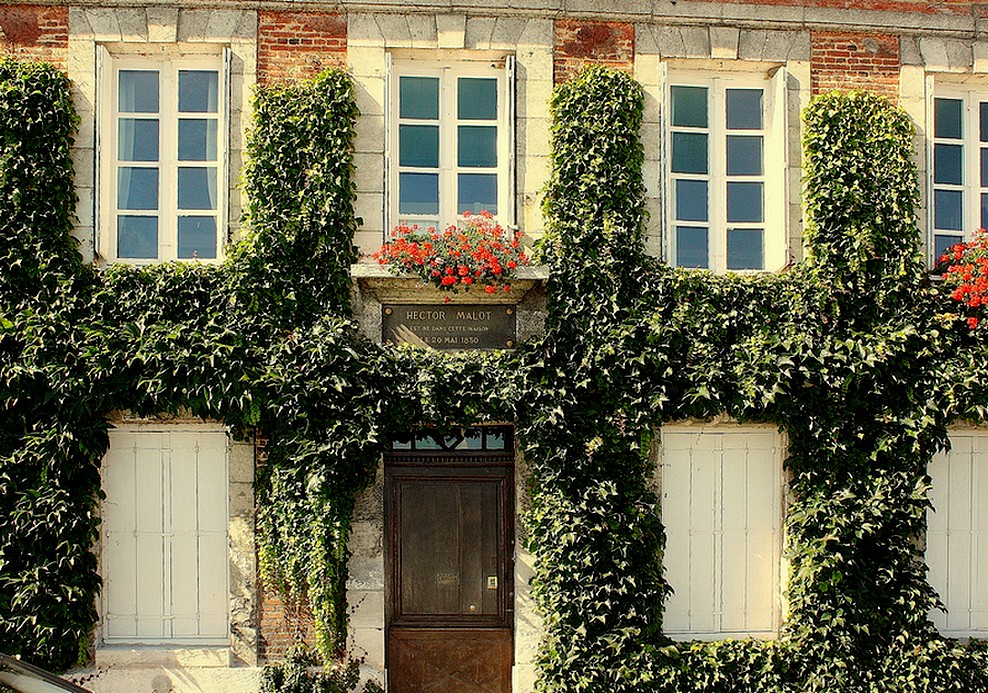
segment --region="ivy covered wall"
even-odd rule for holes
[[[382,347],[360,337],[348,314],[349,265],[353,260],[352,128],[356,114],[349,77],[334,71],[308,82],[259,91],[246,180],[250,230],[221,266],[83,267],[68,238],[74,201],[68,150],[75,122],[65,78],[50,68],[4,62],[0,68],[0,254],[0,417],[0,642],[38,663],[61,669],[86,656],[99,581],[90,547],[98,532],[99,461],[107,446],[107,416],[120,408],[147,415],[183,411],[228,422],[238,434],[268,436],[268,461],[257,478],[261,565],[267,581],[297,594],[306,591],[319,625],[318,645],[326,658],[339,654],[345,630],[346,539],[356,493],[369,482],[386,437],[413,422],[446,424],[513,419],[529,466],[528,538],[538,561],[534,592],[546,626],[540,655],[541,691],[988,691],[988,649],[939,638],[926,617],[935,600],[914,541],[924,530],[929,457],[946,443],[946,424],[960,417],[980,420],[988,395],[988,349],[984,335],[953,318],[952,298],[926,278],[913,213],[918,196],[908,119],[887,102],[866,94],[824,96],[804,114],[808,261],[786,273],[740,277],[671,269],[644,254],[640,87],[627,75],[593,68],[558,89],[553,101],[553,172],[546,191],[549,311],[544,336],[507,354],[448,354]],[[775,422],[787,435],[791,503],[786,522],[790,612],[777,642],[672,643],[662,633],[663,539],[648,449],[664,422],[723,414],[742,421]]]

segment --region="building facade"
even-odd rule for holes
[[[489,211],[532,244],[545,235],[542,199],[550,171],[552,89],[592,62],[627,72],[643,86],[647,251],[670,266],[746,274],[779,272],[805,259],[800,113],[815,95],[834,89],[874,91],[899,103],[915,124],[915,159],[923,193],[918,223],[929,262],[988,223],[988,31],[984,6],[968,2],[651,2],[419,3],[347,2],[171,3],[167,5],[19,4],[0,6],[0,46],[7,55],[53,62],[69,75],[80,122],[73,150],[78,201],[75,232],[86,263],[222,262],[227,245],[241,235],[245,202],[240,183],[254,87],[304,77],[341,65],[352,73],[359,109],[354,156],[360,266],[353,268],[355,311],[369,337],[381,342],[381,306],[425,303],[379,270],[370,258],[397,223],[446,226],[464,212]],[[118,415],[102,470],[104,502],[98,552],[103,583],[95,641],[93,690],[248,690],[257,685],[258,665],[282,659],[293,642],[309,637],[310,619],[258,579],[253,485],[261,448],[232,440],[222,422],[179,417],[148,419]],[[425,681],[451,680],[481,690],[530,692],[542,629],[529,588],[534,558],[522,548],[525,466],[507,423],[466,429],[453,442],[424,429],[391,443],[374,484],[359,498],[349,548],[350,647],[367,679],[425,691]],[[786,438],[772,426],[721,419],[666,425],[651,453],[667,538],[666,577],[676,591],[666,604],[665,632],[676,640],[777,637],[785,618]],[[988,435],[981,427],[957,428],[931,468],[934,507],[925,544],[931,582],[948,608],[932,618],[946,637],[981,638],[988,634]],[[538,333],[544,313],[543,274],[533,270],[516,294],[520,339]],[[467,685],[457,678],[469,669],[478,678]]]

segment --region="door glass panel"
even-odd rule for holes
[[[399,173],[399,214],[439,214],[439,174],[411,173]]]
[[[726,89],[726,125],[729,130],[745,129],[758,130],[763,128],[762,109],[763,89]]]
[[[217,161],[217,121],[210,119],[180,119],[178,126],[178,157],[180,161]]]
[[[763,239],[764,233],[762,229],[729,229],[727,233],[728,252],[727,267],[732,270],[758,270],[764,268],[763,251]]]
[[[759,182],[727,182],[727,221],[732,222],[760,222],[764,220],[763,213],[763,197],[762,192],[763,184]]]
[[[708,229],[704,227],[676,226],[676,265],[685,268],[709,268],[708,241]]]
[[[436,120],[439,116],[439,78],[404,76],[399,78],[399,114],[401,118]]]
[[[213,210],[217,209],[216,169],[208,167],[178,167],[178,208],[185,210]]]
[[[703,87],[683,86],[672,86],[670,91],[672,110],[672,126],[707,128],[708,123],[707,102],[707,88]]]
[[[157,113],[159,106],[158,72],[151,70],[121,70],[118,74],[118,111],[126,113]]]
[[[216,218],[212,216],[179,216],[178,221],[178,257],[183,259],[190,258],[215,259],[217,248],[217,237]]]
[[[457,213],[468,211],[475,213],[487,211],[497,215],[497,174],[458,174],[458,200]]]
[[[726,171],[728,176],[743,176],[747,175],[758,176],[763,175],[763,138],[759,136],[749,136],[729,135],[727,139],[727,146]]]
[[[140,216],[120,215],[117,220],[117,252],[119,257],[131,259],[152,259],[158,257],[157,217],[151,216]]]
[[[459,78],[457,99],[458,117],[463,120],[495,120],[497,116],[497,80],[489,78]]]
[[[707,204],[707,190],[708,186],[706,181],[688,180],[676,180],[676,219],[682,221],[707,221],[708,217]]]
[[[708,137],[706,133],[673,132],[672,137],[672,169],[674,173],[704,174],[708,173]]]
[[[432,125],[413,125],[401,124],[399,128],[399,165],[426,168],[439,168],[439,127]]]
[[[157,168],[142,168],[122,166],[118,170],[118,197],[117,204],[119,209],[136,210],[154,210],[158,208],[158,180],[159,176]]]
[[[122,118],[119,120],[118,135],[118,158],[122,161],[136,161],[157,162],[159,157],[158,119],[144,119]]]
[[[497,166],[497,129],[493,126],[458,126],[458,165],[462,167],[485,167],[492,168]]]
[[[179,112],[218,113],[218,75],[217,71],[195,70],[179,70],[178,89]]]

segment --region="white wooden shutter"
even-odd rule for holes
[[[383,107],[384,115],[384,190],[382,243],[388,242],[393,227],[397,222],[392,210],[397,208],[397,201],[391,198],[397,194],[397,186],[392,178],[396,175],[392,167],[392,139],[395,135],[397,129],[392,122],[392,109],[397,107],[397,100],[393,95],[392,91],[395,87],[396,79],[393,74],[393,62],[391,53],[385,52],[386,65],[384,103]]]
[[[225,644],[228,640],[228,557],[227,544],[228,492],[227,441],[224,431],[117,429],[110,433],[111,444],[101,472],[106,499],[103,505],[103,604],[104,638],[107,642]]]
[[[928,524],[926,558],[929,568],[929,579],[947,608],[947,613],[933,611],[930,618],[942,634],[952,637],[985,637],[988,633],[988,432],[961,432],[950,434],[951,450],[935,456],[928,470],[932,479],[931,501],[934,509],[927,514]]]
[[[518,230],[517,217],[517,209],[519,202],[517,198],[516,140],[516,67],[515,56],[510,55],[505,58],[506,81],[505,90],[507,113],[507,180],[507,195],[508,205],[506,210],[505,225],[514,230]]]
[[[778,629],[782,507],[781,448],[778,433],[760,428],[725,431],[720,428],[663,428],[662,516],[668,538],[664,561],[667,579],[675,592],[666,603],[665,631],[674,637],[703,638],[751,634],[773,634]]]

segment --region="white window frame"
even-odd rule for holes
[[[932,481],[930,494],[931,508],[927,510],[926,562],[929,568],[929,581],[945,605],[947,613],[935,609],[929,617],[943,636],[988,638],[988,429],[965,428],[950,430],[951,450],[934,455],[929,471]]]
[[[497,78],[498,104],[496,118],[497,134],[496,149],[498,164],[496,168],[470,168],[468,172],[497,173],[497,213],[493,216],[504,227],[515,228],[513,126],[514,95],[513,91],[514,57],[443,62],[430,59],[401,58],[389,56],[387,114],[387,167],[385,240],[389,239],[392,229],[399,223],[430,225],[423,222],[434,215],[400,214],[399,209],[400,188],[398,175],[402,172],[416,172],[416,168],[400,166],[399,125],[407,122],[399,114],[399,86],[401,77],[434,77],[440,79],[439,129],[439,228],[445,228],[462,218],[457,202],[457,125],[456,80],[462,77]],[[477,124],[478,121],[466,120],[463,124]],[[424,122],[410,119],[408,123]]]
[[[98,57],[100,97],[97,138],[98,182],[97,209],[98,231],[96,235],[97,251],[106,262],[145,265],[177,260],[217,264],[223,261],[228,230],[229,196],[229,74],[230,68],[229,49],[205,54],[112,54],[100,45]],[[119,74],[120,70],[153,70],[159,72],[159,143],[158,256],[154,258],[121,258],[117,246],[117,171],[120,166],[133,166],[134,162],[120,162],[118,136],[119,102],[118,98]],[[196,113],[197,118],[215,118],[217,122],[217,162],[182,162],[187,165],[215,167],[217,171],[217,208],[215,212],[217,231],[215,258],[178,258],[177,154],[178,140],[178,74],[180,70],[216,71],[218,75],[217,113]],[[195,216],[209,216],[206,210],[197,210]]]
[[[668,533],[664,558],[666,576],[675,592],[666,602],[665,633],[675,640],[714,640],[733,637],[775,638],[778,634],[783,611],[784,566],[782,556],[785,495],[783,468],[785,438],[773,426],[725,424],[669,425],[661,427],[661,475],[662,519]],[[750,457],[732,458],[731,454],[749,446],[771,452],[771,468],[760,470],[768,475],[761,486],[751,486]],[[768,556],[763,556],[758,548],[764,548],[765,537],[757,537],[749,544],[751,512],[768,514],[771,536]],[[698,480],[694,457],[701,449],[719,457],[714,470],[706,471],[707,479]],[[740,531],[742,536],[731,539],[724,521],[733,515],[744,517],[746,523]],[[713,500],[700,496],[694,483],[713,483]],[[727,564],[740,558],[745,565],[743,576],[725,571]],[[745,471],[743,478],[729,478],[727,466],[740,463]],[[684,473],[689,473],[689,494],[676,487],[676,479],[682,482]],[[744,496],[744,506],[727,505],[730,494],[736,502],[738,492]],[[749,606],[753,592],[758,594],[761,608]],[[687,469],[681,456],[683,443],[688,444]],[[743,544],[744,550],[729,557],[726,552]],[[675,557],[689,556],[685,565]],[[768,603],[769,617],[761,614]]]
[[[679,266],[676,253],[675,180],[687,178],[708,180],[708,269],[719,274],[729,272],[741,274],[781,270],[788,262],[787,135],[786,113],[785,68],[778,67],[764,73],[736,72],[713,73],[705,71],[668,68],[663,74],[663,110],[662,123],[663,163],[664,253],[670,266]],[[763,138],[763,175],[731,178],[740,181],[762,182],[764,187],[763,267],[759,269],[728,269],[727,265],[726,136],[726,89],[763,89],[763,129],[730,131],[739,134],[761,134]],[[708,171],[707,175],[672,173],[672,134],[674,130],[671,114],[671,90],[673,86],[703,87],[709,89],[708,108]],[[731,228],[758,228],[756,223],[731,223]],[[688,227],[693,222],[679,222]]]
[[[969,242],[981,225],[981,194],[988,194],[988,185],[981,186],[980,158],[982,149],[988,150],[988,142],[980,142],[980,103],[988,104],[988,84],[962,84],[931,80],[932,86],[932,96],[929,100],[927,150],[928,229],[927,234],[930,267],[935,267],[939,259],[937,251],[937,235],[959,236],[962,242]],[[935,148],[937,144],[962,145],[962,183],[958,185],[935,183]],[[937,138],[935,126],[936,100],[941,98],[962,101],[961,140]],[[937,230],[936,225],[936,190],[960,191],[962,195],[962,230]]]
[[[100,598],[100,619],[103,645],[203,646],[228,646],[230,642],[229,500],[230,468],[230,442],[227,428],[214,424],[185,424],[165,425],[127,424],[116,426],[110,433],[111,445],[102,469],[103,487],[109,492],[103,502],[103,521],[100,531],[100,572],[103,577],[103,591]],[[219,476],[226,482],[212,493],[223,497],[222,513],[224,520],[222,543],[225,547],[221,580],[226,588],[218,598],[223,604],[211,604],[225,614],[225,632],[204,634],[174,634],[174,620],[182,615],[177,613],[173,596],[176,573],[188,574],[188,569],[175,563],[174,526],[173,516],[174,506],[171,486],[166,488],[164,482],[172,478],[169,435],[211,435],[215,444],[222,435],[222,460],[206,460],[207,464],[222,465],[211,470],[213,477]],[[152,452],[153,445],[138,446],[135,441],[148,434],[156,436],[159,441],[163,506],[152,508],[134,506],[133,533],[135,541],[141,529],[140,517],[146,517],[146,513],[160,512],[161,558],[160,574],[150,578],[150,583],[160,582],[160,593],[152,587],[146,587],[140,575],[140,549],[135,542],[133,575],[117,578],[110,554],[113,529],[121,533],[110,521],[111,505],[120,503],[123,499],[115,499],[107,477],[113,464],[120,464],[109,459],[111,454],[134,449],[134,498],[140,498],[136,467],[136,451]],[[114,635],[110,620],[126,620],[137,619],[161,620],[161,632],[155,634]],[[134,613],[114,614],[111,609],[120,605],[114,593],[121,579],[128,584],[122,588],[128,593],[133,589]],[[142,615],[140,604],[142,597],[153,601],[157,599],[160,612]],[[202,608],[202,597],[197,591],[195,618],[198,624],[208,610]],[[200,545],[194,556],[196,575],[200,569]],[[202,479],[196,474],[196,504],[200,500],[198,483]],[[200,463],[197,438],[197,468]],[[200,537],[204,533],[197,527],[196,536]]]

